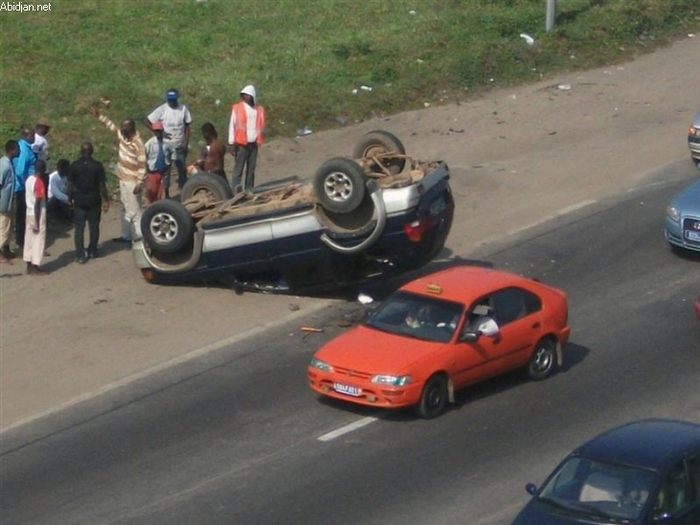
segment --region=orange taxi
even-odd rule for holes
[[[533,381],[548,378],[562,363],[562,350],[569,337],[567,297],[563,291],[531,279],[496,269],[462,265],[433,273],[410,282],[391,294],[369,317],[367,321],[325,344],[314,355],[307,370],[310,387],[319,394],[363,405],[396,408],[416,405],[419,417],[432,418],[441,414],[449,402],[454,402],[454,392],[466,386],[521,367]]]
[[[695,312],[697,318],[700,319],[700,292],[699,292],[694,306]]]

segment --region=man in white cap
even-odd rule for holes
[[[166,141],[172,146],[173,150],[172,160],[178,172],[178,186],[181,190],[187,179],[186,161],[190,136],[190,126],[192,122],[192,117],[188,108],[179,102],[179,93],[177,89],[171,88],[166,91],[166,102],[154,109],[142,122],[152,130],[152,124],[158,121],[162,122]],[[163,181],[165,197],[169,199],[170,171],[169,166],[165,172]]]
[[[258,148],[262,143],[265,124],[265,108],[257,103],[256,88],[252,85],[246,85],[240,92],[241,101],[233,104],[229,126],[228,141],[230,150],[235,159],[233,175],[232,186],[235,192],[251,189],[254,185],[254,177],[257,158]],[[245,179],[242,184],[242,178],[244,165],[246,169]]]

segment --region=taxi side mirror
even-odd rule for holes
[[[464,342],[468,342],[472,343],[477,341],[480,335],[480,332],[466,331],[461,334],[459,340]]]

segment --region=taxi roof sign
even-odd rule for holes
[[[442,293],[442,289],[441,285],[433,283],[429,283],[426,288],[427,292],[436,294],[440,294]]]

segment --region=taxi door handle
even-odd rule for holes
[[[532,323],[532,328],[535,329],[537,329],[541,327],[541,323],[539,321]]]

